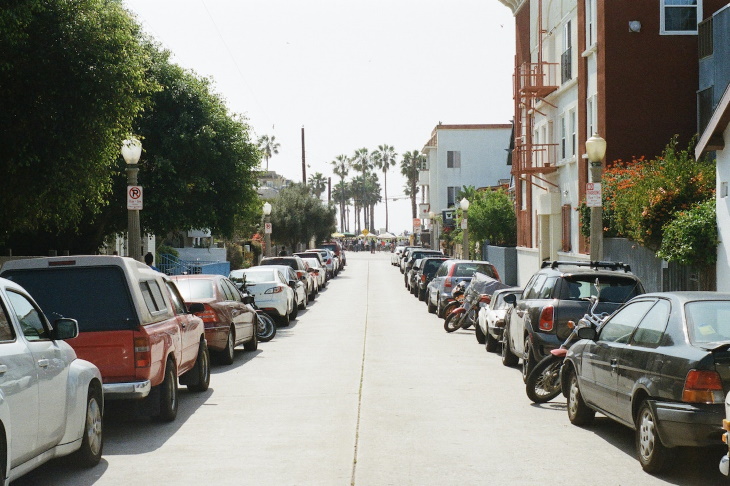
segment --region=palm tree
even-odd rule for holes
[[[335,203],[339,204],[340,210],[340,227],[342,232],[346,231],[346,227],[348,230],[350,225],[346,223],[345,214],[345,208],[350,198],[350,185],[343,180],[336,184],[333,190],[332,196]]]
[[[404,188],[404,193],[411,198],[412,213],[412,217],[414,220],[417,216],[417,212],[416,197],[418,192],[418,188],[417,184],[418,180],[419,169],[425,160],[425,156],[417,150],[412,150],[414,151],[404,153],[400,165],[401,174],[406,177],[406,184]]]
[[[308,186],[313,195],[320,200],[322,194],[325,190],[327,186],[327,180],[320,171],[310,176],[308,180]]]
[[[268,164],[269,160],[273,155],[278,154],[278,150],[281,144],[275,141],[275,136],[262,135],[257,141],[257,145],[259,150],[262,154],[266,162],[266,170],[268,173]]]
[[[386,233],[389,229],[389,217],[388,208],[387,185],[387,173],[390,167],[396,165],[396,157],[397,155],[394,150],[394,146],[385,145],[379,145],[377,150],[373,154],[374,165],[383,171],[384,179],[385,218],[385,225]]]
[[[374,215],[374,208],[376,204],[382,201],[380,185],[376,173],[370,173],[365,177],[364,192],[364,199],[363,203],[364,207],[368,209],[369,218],[366,226],[371,232],[375,232],[375,227],[373,215]]]
[[[361,173],[362,179],[356,186],[356,190],[361,191],[360,193],[355,193],[355,198],[360,201],[359,207],[362,207],[363,211],[363,225],[367,228],[371,226],[368,214],[369,206],[363,204],[365,197],[365,180],[367,176],[372,168],[372,162],[371,157],[367,148],[361,148],[356,150],[350,161],[352,167],[356,170]],[[357,205],[356,207],[356,219],[358,222],[358,228],[360,220]]]
[[[344,188],[345,182],[345,177],[348,175],[350,167],[350,159],[345,155],[338,155],[334,160],[330,162],[333,166],[333,173],[340,178],[340,183]],[[341,227],[344,231],[345,225],[345,221],[344,216],[346,204],[349,197],[340,200],[340,213]]]

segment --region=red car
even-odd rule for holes
[[[243,301],[243,296],[233,282],[221,275],[203,275],[197,274],[176,276],[170,277],[176,282],[178,289],[187,303],[198,303],[203,304],[204,310],[195,314],[203,320],[205,327],[205,337],[210,351],[223,364],[231,364],[234,359],[234,348],[243,343],[245,351],[256,351],[258,344],[256,331],[257,319],[255,310]]]

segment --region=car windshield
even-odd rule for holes
[[[298,270],[297,261],[291,258],[271,258],[262,261],[260,265],[284,265],[288,266],[293,269]]]
[[[453,276],[458,277],[472,277],[474,273],[478,271],[487,275],[493,277],[492,269],[490,265],[485,263],[458,263],[454,271]]]
[[[721,301],[701,301],[691,302],[685,305],[685,310],[688,334],[692,343],[706,343],[730,340],[730,301],[723,300]]]
[[[244,272],[245,278],[247,284],[254,284],[274,281],[275,279],[273,270],[250,270]]]
[[[185,301],[193,301],[203,299],[209,299],[214,297],[213,280],[207,279],[191,279],[176,279],[176,284],[179,291]]]
[[[609,277],[598,277],[600,290],[600,301],[610,303],[623,303],[634,297],[643,293],[637,280],[631,278]],[[579,300],[586,299],[593,295],[597,295],[597,290],[595,283],[597,277],[593,275],[586,275],[582,276],[572,276],[564,278],[567,285],[563,286],[561,293],[561,299],[570,300]]]

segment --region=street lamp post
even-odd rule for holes
[[[467,217],[470,204],[468,200],[464,197],[460,202],[460,206],[462,210],[462,223],[461,223],[463,231],[463,252],[465,252],[465,258],[470,260],[470,253],[468,233],[468,219]]]
[[[606,151],[606,141],[596,133],[585,142],[587,156],[589,161],[589,165],[591,178],[591,182],[600,184],[602,175],[602,166]],[[602,202],[601,205],[591,207],[590,242],[590,261],[600,261],[603,257],[603,234],[602,211]]]
[[[271,236],[270,217],[272,207],[270,203],[266,202],[263,206],[264,221],[265,221],[264,241],[266,250],[264,255],[268,257],[272,256],[271,249]]]
[[[141,155],[142,147],[141,142],[135,138],[130,138],[122,142],[121,153],[126,163],[127,181],[128,185],[127,190],[127,198],[129,202],[131,192],[138,192],[137,184],[138,164]],[[141,245],[141,234],[139,209],[131,209],[128,202],[128,244],[127,255],[135,260],[140,261],[142,256]]]

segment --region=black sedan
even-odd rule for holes
[[[675,447],[721,445],[725,393],[730,389],[730,295],[713,292],[648,293],[635,297],[618,310],[596,331],[589,328],[580,329],[579,335],[582,339],[570,348],[562,372],[563,391],[568,399],[568,417],[574,425],[588,425],[597,411],[635,430],[638,457],[644,470],[653,474],[671,463]]]

